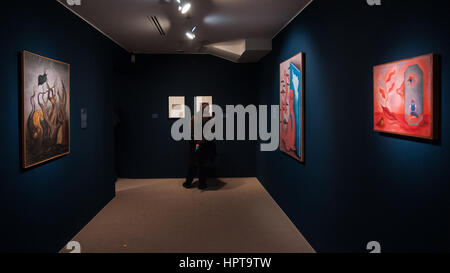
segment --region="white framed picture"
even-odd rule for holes
[[[212,117],[212,100],[213,100],[212,96],[196,96],[194,99],[195,108],[195,112],[197,112],[201,110],[201,108],[202,104],[206,103],[210,106],[209,109],[209,115],[206,116],[208,117]]]
[[[169,96],[169,118],[184,118],[185,116],[185,97],[177,96]]]

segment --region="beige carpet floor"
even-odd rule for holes
[[[286,215],[274,201],[256,178],[228,178],[209,181],[209,189],[202,191],[196,188],[186,189],[181,186],[183,179],[161,179],[135,180],[121,179],[116,184],[116,197],[87,225],[72,239],[81,243],[81,253],[308,253],[315,252]],[[61,252],[67,252],[64,248]]]

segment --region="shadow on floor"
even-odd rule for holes
[[[239,187],[244,183],[242,182],[229,182],[227,183],[219,179],[215,178],[209,178],[207,182],[208,188],[207,188],[202,191],[212,191],[225,190],[229,190],[234,189]],[[198,180],[195,180],[192,185],[194,189],[198,187]]]

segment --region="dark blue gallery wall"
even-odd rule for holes
[[[279,63],[301,51],[306,53],[305,134],[305,164],[301,164],[280,152],[257,154],[257,165],[258,177],[314,248],[319,252],[365,252],[366,244],[371,240],[380,241],[383,252],[426,252],[450,250],[450,185],[450,119],[450,78],[450,25],[448,13],[450,6],[448,1],[381,0],[383,5],[376,7],[368,6],[364,0],[336,1],[315,0],[285,29],[273,40],[273,51],[259,63],[259,98],[261,104],[279,104]],[[442,81],[441,140],[431,142],[380,134],[373,131],[373,90],[372,69],[374,65],[421,55],[435,52],[441,56]]]
[[[113,93],[117,84],[114,69],[116,60],[126,55],[125,51],[103,36],[56,1],[10,1],[2,5],[2,14],[0,27],[2,40],[0,54],[1,63],[0,68],[2,106],[0,110],[2,129],[0,140],[1,151],[0,156],[0,209],[2,216],[0,231],[2,235],[0,251],[59,251],[114,195],[114,183],[115,179],[113,160],[114,156],[113,133]],[[71,119],[71,154],[64,157],[26,171],[20,169],[20,138],[19,113],[20,75],[19,54],[24,49],[51,58],[66,62],[71,65],[71,95],[70,99]],[[88,108],[88,129],[80,129],[80,108]]]
[[[124,66],[120,80],[125,85],[116,96],[116,108],[120,121],[119,128],[117,132],[117,165],[119,177],[138,178],[185,177],[187,168],[187,141],[174,141],[171,136],[171,127],[175,120],[168,118],[168,96],[184,96],[186,104],[193,110],[194,104],[194,96],[213,96],[213,103],[220,106],[224,109],[226,105],[246,105],[253,104],[257,101],[255,81],[255,64],[237,64],[208,55],[167,55],[137,55],[136,64]],[[256,142],[248,141],[237,141],[223,142],[217,141],[217,149],[219,154],[213,175],[220,177],[243,177],[256,175]],[[158,114],[159,118],[153,119],[151,114]]]

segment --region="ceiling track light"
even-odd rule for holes
[[[186,14],[190,9],[192,5],[191,4],[189,1],[185,1],[177,0],[178,4],[179,4],[178,9],[182,14]]]
[[[187,32],[186,35],[188,38],[192,40],[195,39],[196,35],[191,32]]]
[[[196,35],[194,33],[195,29],[196,31],[196,27],[197,26],[193,27],[191,31],[186,32],[186,36],[190,39],[192,40],[195,39]]]

